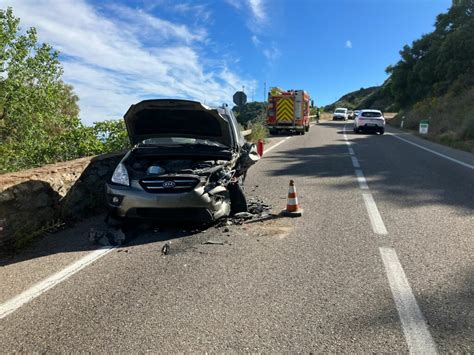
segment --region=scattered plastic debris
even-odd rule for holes
[[[208,240],[208,241],[201,243],[204,245],[224,245],[225,243],[226,242],[216,241]]]
[[[117,245],[121,245],[125,240],[126,236],[121,229],[101,229],[91,228],[89,232],[89,241],[96,244],[103,246]]]
[[[168,255],[170,251],[170,245],[168,244],[164,244],[161,250],[161,254],[164,255]]]

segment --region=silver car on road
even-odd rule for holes
[[[241,184],[248,168],[260,158],[254,145],[247,143],[241,133],[233,113],[228,107],[210,108],[198,102],[183,100],[147,100],[131,106],[124,116],[132,148],[119,163],[106,187],[110,215],[113,219],[136,218],[149,218],[157,220],[168,220],[208,222],[233,213],[246,211],[247,207]]]

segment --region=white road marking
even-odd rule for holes
[[[401,322],[403,331],[407,342],[410,353],[415,354],[437,354],[436,346],[432,338],[425,320],[417,303],[403,269],[400,263],[395,250],[391,248],[379,247],[380,252],[394,300]]]
[[[369,189],[367,183],[367,182],[361,169],[355,169],[355,173],[357,177],[357,180],[359,184],[359,187],[364,190],[368,190]]]
[[[117,247],[110,246],[98,249],[91,252],[79,260],[71,264],[64,269],[37,283],[20,294],[1,304],[0,307],[0,319],[2,319],[15,311],[19,308],[65,280],[95,261],[104,256]]]
[[[360,168],[360,165],[357,158],[355,156],[351,156],[352,163],[355,169],[356,168]]]
[[[436,346],[431,336],[424,318],[414,296],[394,248],[379,247],[380,251],[393,297],[400,319],[405,337],[410,353],[415,354],[437,354]],[[381,235],[387,235],[388,233],[379,211],[371,193],[369,192],[362,193],[364,201],[374,233]],[[345,133],[343,138],[345,138],[360,188],[364,190],[369,189],[359,163],[349,142]],[[443,156],[442,154],[432,151],[434,153]],[[344,134],[347,128],[344,125]],[[407,142],[418,146],[419,145],[407,141]],[[423,149],[430,150],[420,146]],[[451,160],[451,158],[444,156]]]
[[[474,170],[474,165],[469,164],[453,158],[441,153],[435,151],[413,142],[398,136],[392,133],[389,133],[389,135],[405,142],[415,146],[419,148],[451,161],[473,170]]]
[[[381,235],[385,235],[388,234],[387,230],[382,219],[376,204],[371,193],[362,193],[364,201],[374,233]]]
[[[292,137],[286,137],[286,138],[279,142],[269,148],[265,150],[264,151],[263,155],[264,155],[270,151],[286,141]]]

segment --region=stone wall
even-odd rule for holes
[[[23,245],[33,238],[43,233],[49,228],[56,224],[80,219],[105,210],[105,183],[111,176],[115,167],[125,152],[120,152],[59,163],[19,172],[0,175],[0,252],[9,252]]]

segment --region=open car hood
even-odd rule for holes
[[[130,141],[134,146],[146,139],[152,138],[171,137],[182,137],[213,141],[222,144],[227,147],[231,148],[234,143],[232,138],[230,125],[227,119],[219,113],[217,109],[213,109],[194,101],[166,99],[157,99],[153,100],[145,100],[131,106],[124,117]]]

